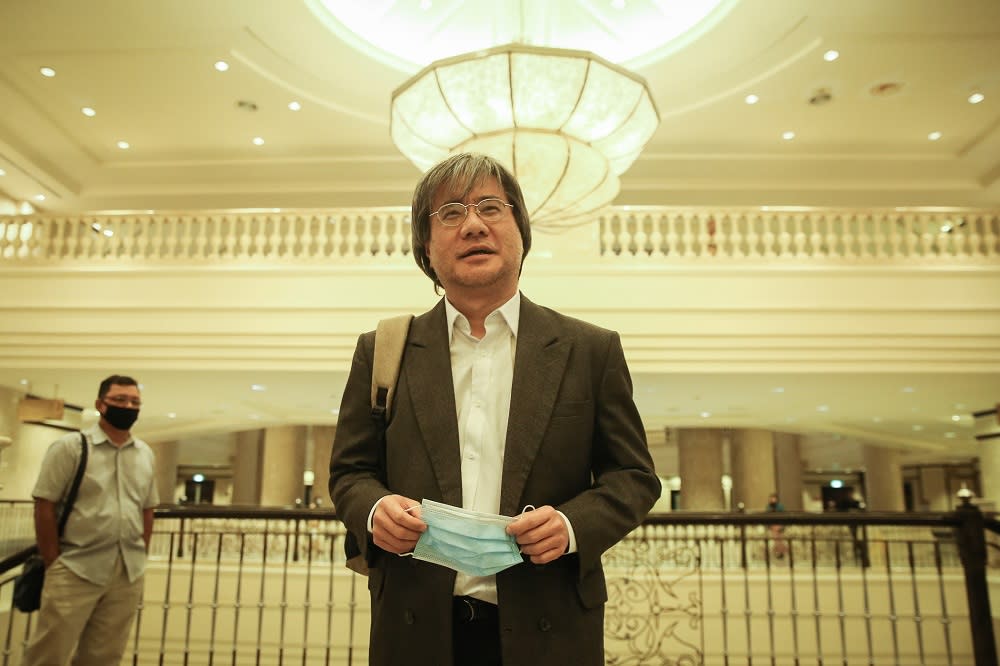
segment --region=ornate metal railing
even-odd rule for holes
[[[968,504],[948,514],[703,514],[681,513],[654,516],[605,556],[609,587],[605,626],[606,662],[615,666],[759,663],[984,665],[996,663],[986,575],[985,533],[998,527]],[[347,570],[343,561],[343,528],[330,511],[172,507],[158,510],[144,593],[125,664],[362,664],[367,662],[369,607],[364,580]],[[0,664],[17,664],[34,617],[9,611],[0,616]],[[9,609],[10,572],[0,578],[0,597]]]
[[[883,263],[889,261],[984,262],[1000,257],[1000,212],[987,210],[811,209],[729,209],[611,206],[594,218],[596,236],[586,224],[564,233],[577,234],[583,229],[595,260],[601,257],[623,259],[645,257],[667,262],[698,260],[772,261],[777,260]],[[369,208],[363,209],[246,211],[9,216],[0,218],[0,261],[20,263],[137,261],[142,263],[213,262],[310,262],[405,259],[411,251],[408,208]],[[582,259],[574,249],[573,259]]]

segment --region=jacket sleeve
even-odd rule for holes
[[[600,375],[596,384],[594,428],[591,447],[592,486],[558,508],[565,514],[572,524],[577,539],[581,577],[601,566],[601,556],[640,524],[660,496],[661,488],[648,448],[643,424],[633,398],[632,384],[619,336],[613,332],[601,347],[594,369]]]
[[[371,561],[370,549],[374,548],[367,527],[369,513],[377,500],[390,493],[383,481],[385,477],[384,457],[380,452],[381,443],[377,426],[371,415],[371,382],[374,351],[374,331],[359,337],[348,379],[343,394],[330,461],[329,492],[338,516],[356,539],[366,560]]]

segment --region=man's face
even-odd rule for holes
[[[112,384],[107,393],[103,398],[98,400],[95,407],[102,415],[106,414],[109,405],[124,408],[138,410],[141,408],[141,396],[138,387],[134,385],[120,385]]]
[[[475,185],[464,199],[458,193],[442,187],[435,195],[432,204],[432,213],[447,203],[457,202],[470,206],[465,220],[453,228],[441,224],[436,214],[431,216],[430,239],[427,246],[427,252],[431,265],[447,293],[453,296],[489,294],[499,298],[512,296],[516,292],[523,253],[523,243],[511,208],[505,206],[501,219],[488,224],[481,219],[472,204],[491,198],[509,203],[503,189],[495,179],[489,178]]]

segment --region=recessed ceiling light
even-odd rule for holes
[[[831,49],[827,51],[823,54],[823,59],[828,62],[833,62],[839,58],[839,51]]]
[[[113,229],[106,228],[104,229],[103,229],[101,233],[106,237],[113,237],[114,233]]]
[[[46,198],[44,194],[35,194],[34,199],[40,202],[45,200]]]
[[[824,412],[829,412],[830,409],[828,405],[822,404],[824,405],[819,405],[816,407],[816,411],[826,413]]]
[[[25,386],[29,384],[30,383],[28,379],[24,378],[22,378],[19,382],[20,385]]]
[[[262,417],[258,414],[250,414],[249,417],[250,419],[254,420],[258,420]]]
[[[178,415],[174,412],[168,412],[166,415],[168,419],[175,419],[177,416]]]
[[[786,131],[782,134],[782,138],[787,141],[787,140],[791,140],[795,138],[796,134],[792,131]]]
[[[968,102],[971,104],[978,104],[985,99],[985,95],[979,92],[975,92],[968,97]]]
[[[267,387],[265,385],[257,384],[252,384],[250,388],[251,388],[252,391],[261,392],[266,391]]]
[[[772,392],[777,394],[784,393],[785,391],[784,387],[774,387],[773,389],[772,387]]]
[[[924,428],[924,426],[918,424],[912,426],[912,430],[915,431],[922,431]]]
[[[123,150],[126,150],[130,148],[130,144],[126,141],[117,141],[117,147]]]
[[[264,144],[264,141],[262,137],[254,137],[252,141],[254,145],[260,146]]]
[[[214,67],[217,71],[222,72],[226,72],[229,68],[229,64],[225,61],[221,60],[214,63]]]
[[[293,111],[297,111],[301,110],[302,107],[299,101],[293,101],[288,104],[288,108]]]
[[[85,116],[89,117],[93,117],[96,115],[96,111],[90,107],[82,107],[81,111]]]
[[[749,105],[753,105],[759,102],[760,99],[758,95],[754,94],[750,94],[745,97],[745,103]]]
[[[56,75],[56,71],[50,67],[44,66],[39,69],[42,76],[47,78],[51,78]]]
[[[700,417],[703,418],[708,418],[711,416],[711,412],[705,411],[704,411],[700,413]]]
[[[915,388],[907,386],[900,390],[904,393],[911,393],[915,392]]]
[[[6,175],[6,171],[2,169],[0,169],[0,177],[4,176]]]
[[[951,431],[944,433],[944,437],[947,438],[951,439],[956,437],[956,433],[954,432],[949,432]]]
[[[929,133],[927,138],[932,141],[936,141],[940,139],[942,137],[942,133],[939,131],[934,131],[930,133]]]
[[[883,419],[880,417],[877,416],[872,418],[872,421],[876,423],[881,423]]]
[[[951,416],[951,420],[954,422],[956,422],[960,421],[962,417],[959,415],[956,414]]]

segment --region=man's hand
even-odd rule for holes
[[[558,512],[549,504],[531,511],[524,512],[506,528],[507,533],[515,537],[523,554],[529,555],[532,563],[543,564],[556,560],[566,552],[569,544],[569,536],[565,522]]]
[[[388,552],[399,554],[411,552],[414,548],[419,537],[428,528],[420,518],[420,505],[417,501],[398,495],[390,495],[381,499],[376,508],[372,521],[372,536],[374,544]]]

